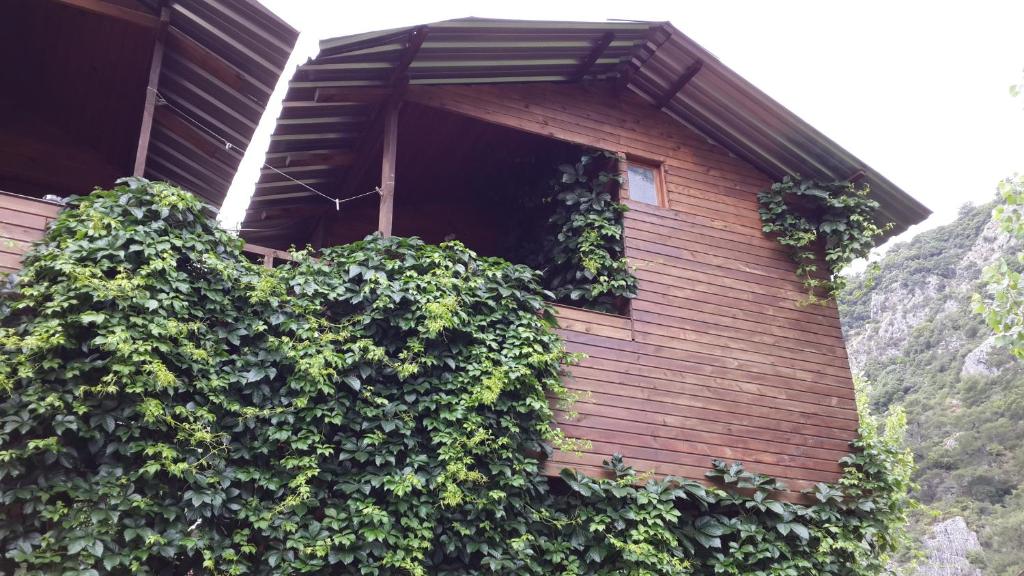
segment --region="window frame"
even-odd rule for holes
[[[667,197],[667,192],[665,184],[665,175],[664,162],[645,158],[639,158],[629,155],[624,155],[622,174],[625,180],[623,189],[625,193],[624,198],[637,203],[664,208],[668,206]],[[629,176],[629,170],[630,166],[638,166],[648,168],[652,170],[655,176],[655,183],[656,202],[652,203],[636,199],[630,195]]]

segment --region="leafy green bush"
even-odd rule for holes
[[[874,218],[878,203],[870,198],[868,186],[859,187],[849,182],[820,183],[813,180],[796,180],[788,176],[758,194],[763,232],[774,234],[780,244],[791,249],[793,260],[798,264],[796,272],[808,290],[807,304],[821,302],[818,292],[824,292],[833,298],[843,290],[845,279],[840,273],[844,267],[854,260],[867,256],[874,245],[874,241],[890,227],[877,224]],[[826,270],[818,271],[819,251],[823,251]]]
[[[559,178],[552,183],[555,199],[555,207],[538,253],[526,261],[543,273],[543,285],[553,293],[558,301],[606,312],[621,312],[626,299],[635,297],[637,283],[624,256],[622,215],[626,208],[612,197],[620,183],[620,176],[607,168],[616,156],[603,150],[584,154],[576,164],[560,164]]]
[[[271,270],[246,262],[239,242],[204,217],[194,197],[168,185],[130,179],[123,186],[74,201],[28,258],[18,290],[0,312],[2,399],[0,445],[0,571],[22,574],[292,573],[421,574],[878,574],[899,541],[910,463],[900,444],[902,420],[897,416],[883,427],[868,416],[841,484],[817,486],[810,506],[776,500],[781,484],[732,464],[714,463],[711,489],[691,480],[644,478],[615,457],[608,464],[612,479],[594,479],[568,470],[552,485],[537,471],[548,445],[572,447],[552,426],[551,397],[571,399],[561,383],[562,366],[572,360],[553,331],[536,272],[495,259],[479,258],[455,242],[431,247],[413,239],[369,237],[364,241],[325,250],[317,260],[299,252],[293,265]]]
[[[997,336],[997,342],[1006,347],[1018,358],[1024,359],[1024,277],[1021,272],[1024,267],[1024,250],[1016,254],[1015,261],[1002,257],[984,269],[982,277],[985,287],[985,295],[975,294],[973,300],[974,310],[982,316]],[[1001,181],[999,189],[1002,200],[993,210],[993,219],[999,223],[1001,230],[1019,241],[1024,241],[1024,176]]]

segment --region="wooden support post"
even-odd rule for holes
[[[398,125],[398,118],[400,102],[390,102],[384,113],[384,122],[382,168],[379,206],[380,206],[378,231],[387,238],[392,235],[396,163],[397,153]]]
[[[628,162],[626,153],[621,151],[616,153],[616,171],[620,180],[618,190],[618,199],[620,202],[624,199],[628,198]]]
[[[133,176],[140,177],[144,175],[157,98],[157,89],[162,67],[165,39],[170,17],[170,7],[165,5],[161,7],[159,24],[156,29],[155,39],[149,72],[149,77],[148,81],[136,155],[133,171]]]

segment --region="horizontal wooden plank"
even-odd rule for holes
[[[853,408],[853,396],[852,383],[842,386],[825,384],[818,381],[809,381],[703,363],[695,361],[647,353],[652,347],[643,344],[606,339],[603,346],[596,344],[600,337],[570,333],[566,341],[568,351],[584,353],[592,357],[637,365],[642,367],[668,370],[689,380],[693,377],[704,377],[703,381],[738,390],[755,390],[762,395],[784,398],[798,399],[813,404]],[[624,349],[627,344],[633,344],[642,351]],[[703,360],[698,354],[693,357]]]
[[[767,293],[782,294],[788,292],[782,305],[787,308],[795,308],[801,311],[821,314],[829,318],[831,322],[835,322],[835,313],[830,306],[817,306],[809,307],[799,303],[808,290],[802,282],[798,280],[793,271],[740,261],[734,258],[727,258],[687,248],[680,248],[640,239],[627,233],[625,243],[627,256],[663,263],[678,267],[703,269],[705,274],[739,280],[751,287],[753,292],[759,295]],[[716,282],[718,280],[709,278],[705,282]]]
[[[856,426],[856,413],[853,408],[832,406],[809,402],[800,394],[779,395],[764,387],[738,385],[679,373],[592,357],[571,368],[572,377],[565,384],[572,389],[656,402],[663,405],[659,411],[670,414],[692,414],[686,411],[676,412],[672,405],[764,419],[775,423],[775,429],[825,438],[848,440]]]
[[[663,226],[668,230],[685,229],[714,238],[718,238],[765,249],[766,251],[786,253],[779,244],[764,234],[755,235],[746,230],[739,231],[734,227],[725,222],[712,218],[677,211],[669,208],[650,205],[626,199],[622,202],[629,208],[624,217],[628,227],[629,219],[639,219]]]
[[[630,320],[628,316],[624,316],[611,314],[562,305],[553,306],[557,318],[568,318],[580,321],[624,329],[630,329]]]
[[[0,237],[27,242],[34,242],[42,239],[45,231],[42,229],[20,226],[12,224],[0,223]]]
[[[793,315],[792,310],[778,306],[766,306],[740,299],[733,299],[718,297],[711,293],[674,287],[664,283],[673,281],[669,276],[685,279],[688,274],[669,267],[650,266],[651,275],[647,275],[645,270],[638,270],[637,275],[648,281],[639,283],[641,288],[634,302],[649,302],[666,307],[666,314],[671,312],[668,308],[673,307],[683,310],[696,310],[751,322],[781,326],[795,331],[825,336],[840,340],[843,338],[840,326],[831,326],[811,321],[807,318]],[[658,277],[659,282],[649,281],[649,277]],[[660,311],[655,308],[648,308],[655,312]],[[657,272],[664,272],[659,278]]]
[[[778,366],[806,372],[838,377],[845,380],[852,378],[849,367],[839,364],[834,357],[793,358],[794,354],[779,354],[777,350],[771,347],[722,338],[717,341],[711,335],[689,332],[685,333],[658,325],[645,324],[636,328],[633,339],[638,342],[654,345],[662,348],[724,357],[772,366]]]
[[[795,274],[796,264],[783,252],[772,249],[761,248],[728,240],[719,239],[702,232],[692,232],[645,221],[642,217],[636,218],[629,218],[626,222],[625,232],[627,236],[651,242],[679,248],[686,248],[694,251],[721,257],[732,258],[744,262],[755,263]]]
[[[560,329],[584,333],[593,334],[624,340],[628,340],[632,338],[630,318],[564,306],[554,306]]]
[[[1,267],[9,271],[15,271],[20,269],[22,256],[5,252],[0,252],[0,267]]]
[[[749,338],[758,333],[785,339],[788,347],[818,351],[817,347],[806,348],[806,344],[819,344],[833,348],[839,348],[843,346],[841,334],[833,331],[829,334],[821,334],[822,330],[808,331],[798,322],[764,315],[750,314],[696,301],[684,301],[677,307],[658,301],[635,299],[631,302],[632,313],[636,319],[642,312],[646,321],[655,322],[671,326],[680,326],[679,321],[688,320],[730,328],[740,331]]]
[[[744,447],[724,436],[704,435],[705,441],[691,441],[653,434],[656,427],[639,425],[629,426],[626,421],[603,420],[596,418],[583,417],[571,422],[560,421],[558,425],[569,437],[584,438],[595,444],[608,443],[629,447],[631,453],[641,455],[647,450],[672,453],[668,456],[669,461],[682,462],[698,465],[710,458],[798,469],[809,476],[824,473],[839,473],[838,457],[833,461],[780,454]],[[780,468],[775,473],[792,473]]]
[[[51,219],[56,217],[62,206],[58,204],[0,191],[0,207],[4,208],[41,216]]]
[[[52,219],[45,216],[29,213],[5,207],[0,202],[0,223],[15,225],[35,229],[43,229],[48,221]]]
[[[699,260],[670,256],[653,252],[638,242],[631,241],[627,236],[626,243],[626,256],[634,261],[634,267],[648,267],[652,264],[660,264],[674,268],[698,273],[705,283],[727,286],[759,294],[768,294],[787,299],[795,305],[806,293],[804,286],[793,275],[789,278],[774,277],[746,271],[737,266],[729,266],[724,263],[709,263]]]
[[[729,379],[803,391],[826,396],[852,394],[852,384],[848,379],[775,365],[765,364],[728,357],[680,350],[634,341],[622,341],[589,334],[567,332],[564,337],[567,343],[576,345],[584,353],[593,347],[612,349],[623,358],[639,358],[642,362]]]
[[[611,430],[621,430],[641,434],[705,443],[741,447],[761,452],[781,454],[835,462],[847,454],[849,449],[848,444],[837,440],[816,439],[814,446],[807,435],[782,432],[772,429],[746,425],[744,419],[725,413],[718,413],[719,417],[726,417],[726,421],[702,419],[696,420],[697,425],[686,417],[663,413],[665,406],[659,403],[647,401],[617,405],[618,401],[630,399],[604,394],[593,394],[585,401],[580,401],[573,405],[571,413],[557,410],[557,422],[561,422]],[[821,442],[831,442],[836,445],[830,448],[821,446]]]
[[[19,255],[25,254],[32,247],[32,243],[30,242],[4,237],[0,234],[0,252],[4,252]]]
[[[707,341],[719,341],[723,338],[734,340],[771,346],[776,354],[792,358],[806,359],[810,357],[832,357],[836,366],[849,366],[845,349],[839,346],[825,344],[813,339],[801,340],[777,335],[773,333],[758,329],[759,326],[770,327],[762,324],[749,327],[736,325],[735,321],[727,321],[722,324],[706,322],[691,313],[684,316],[665,314],[665,308],[658,308],[659,313],[649,313],[636,306],[633,311],[634,321],[638,324],[644,324],[643,330],[653,333],[673,336],[681,332],[688,334],[707,335]]]

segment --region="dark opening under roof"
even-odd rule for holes
[[[892,236],[925,219],[931,212],[913,197],[728,68],[707,51],[667,22],[565,22],[502,20],[468,18],[322,40],[318,56],[299,68],[292,82],[269,148],[267,162],[303,183],[293,182],[268,169],[257,185],[249,213],[318,199],[305,185],[344,196],[356,192],[345,189],[349,167],[357,163],[360,149],[373,137],[382,102],[405,84],[444,84],[562,82],[602,79],[617,81],[681,123],[701,133],[777,180],[787,175],[824,180],[852,180],[869,183],[881,206],[880,220],[895,223]]]
[[[298,32],[254,0],[11,0],[4,3],[4,18],[0,20],[0,151],[0,189],[33,196],[85,194],[97,186],[110,187],[116,178],[140,171],[148,178],[173,181],[218,206],[222,201],[298,38]]]

